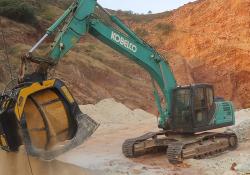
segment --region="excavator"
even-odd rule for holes
[[[177,85],[176,80],[166,57],[165,58],[146,42],[138,36],[117,17],[98,4],[96,0],[75,0],[65,12],[47,29],[46,33],[22,58],[18,80],[17,84],[10,89],[3,92],[0,98],[0,142],[1,148],[7,151],[18,151],[20,146],[24,145],[29,155],[40,157],[47,160],[53,159],[57,156],[70,150],[83,143],[98,128],[98,123],[85,114],[81,112],[76,101],[64,83],[58,79],[48,78],[48,72],[58,64],[62,57],[76,45],[83,36],[89,34],[141,66],[152,78],[153,93],[159,114],[159,132],[150,132],[138,137],[125,140],[122,146],[122,153],[129,158],[137,157],[151,152],[164,151],[170,163],[181,163],[184,159],[193,158],[202,158],[237,148],[238,141],[235,132],[221,132],[216,129],[234,125],[235,121],[234,108],[232,102],[214,96],[214,90],[212,85],[204,83],[181,86]],[[34,51],[49,37],[55,37],[48,52],[43,56],[35,56]],[[36,69],[30,73],[26,72],[28,63],[36,64]]]

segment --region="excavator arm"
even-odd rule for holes
[[[57,30],[60,26],[64,25],[52,44],[52,48],[47,57],[48,62],[51,62],[57,64],[66,53],[75,46],[75,45],[82,37],[88,33],[122,54],[126,56],[145,69],[159,86],[166,101],[166,106],[162,107],[160,97],[155,87],[154,89],[154,93],[160,117],[159,125],[162,129],[166,127],[166,122],[170,115],[173,90],[176,86],[176,81],[167,61],[153,48],[151,46],[141,39],[122,22],[117,17],[112,15],[104,9],[94,0],[78,0],[72,4],[58,20],[49,28],[44,36],[30,51],[30,53],[34,51],[37,46],[48,36]]]

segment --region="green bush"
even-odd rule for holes
[[[156,29],[160,30],[164,33],[163,34],[167,35],[168,34],[173,30],[174,26],[171,24],[163,23],[159,23],[156,25]]]
[[[16,21],[32,25],[32,26],[36,26],[38,23],[38,21],[35,15],[35,13],[33,7],[27,3],[23,1],[19,0],[0,0],[0,16],[3,16]]]

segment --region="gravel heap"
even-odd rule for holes
[[[236,125],[228,128],[228,130],[230,130],[234,132],[237,135],[239,143],[240,142],[244,142],[250,140],[250,109],[245,109],[236,112]]]
[[[148,118],[151,121],[152,118],[156,118],[155,116],[143,110],[139,109],[132,110],[127,107],[123,104],[115,101],[114,99],[110,98],[109,99],[105,99],[101,101],[96,104],[81,105],[80,108],[85,114],[87,114],[102,125],[109,124],[135,123],[136,122],[138,123],[148,121]]]
[[[204,175],[241,175],[250,174],[250,148],[249,150],[250,144],[250,109],[242,109],[244,110],[237,111],[236,114],[236,125],[231,127],[229,127],[226,129],[235,132],[238,138],[239,142],[239,147],[234,151],[228,151],[224,154],[218,155],[218,156],[206,159],[198,160],[191,159],[187,161],[190,164],[194,167],[201,169]],[[235,165],[234,167],[232,166]]]

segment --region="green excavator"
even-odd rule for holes
[[[12,88],[3,92],[0,98],[0,142],[2,149],[9,151],[17,151],[21,145],[24,145],[29,154],[46,159],[51,159],[79,145],[96,130],[98,124],[88,116],[81,112],[75,100],[63,82],[57,79],[48,79],[48,73],[69,50],[73,48],[82,37],[88,33],[130,59],[146,70],[151,75],[156,104],[159,112],[159,132],[150,132],[139,137],[125,140],[122,146],[122,152],[127,157],[136,157],[148,153],[158,151],[166,151],[167,158],[172,163],[179,163],[188,158],[201,158],[238,147],[237,146],[237,136],[230,132],[214,132],[210,130],[234,125],[235,121],[234,109],[232,102],[214,96],[213,86],[208,84],[194,84],[182,86],[178,86],[167,59],[162,56],[151,46],[139,37],[120,20],[98,4],[96,0],[75,0],[59,19],[48,29],[46,33],[22,59],[18,83]],[[56,35],[48,53],[43,57],[35,56],[34,52],[45,39]],[[31,73],[25,73],[26,65],[31,62],[37,65],[37,69]],[[162,103],[160,91],[166,103]]]

